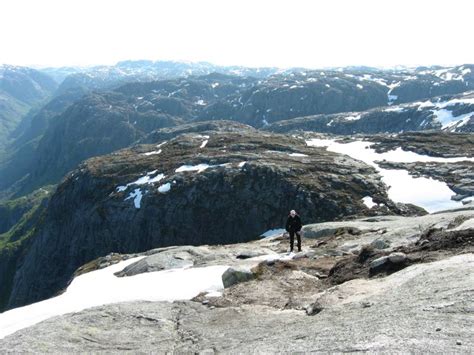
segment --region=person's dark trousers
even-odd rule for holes
[[[289,231],[290,239],[290,250],[293,251],[294,247],[294,236],[296,232],[297,240],[297,244],[299,253],[301,250],[301,237],[300,232]]]

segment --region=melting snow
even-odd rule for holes
[[[359,89],[363,89],[364,88],[363,85],[359,84],[357,84],[357,86]]]
[[[43,301],[8,311],[0,314],[0,339],[19,330],[33,325],[52,317],[74,312],[78,312],[84,309],[113,303],[142,300],[147,301],[165,301],[188,300],[203,292],[215,292],[223,290],[222,275],[228,267],[222,265],[203,267],[174,269],[147,273],[126,277],[117,277],[113,274],[142,258],[138,257],[124,261],[106,268],[88,273],[75,278],[64,293],[59,296]]]
[[[375,161],[387,160],[393,162],[442,162],[446,163],[464,161],[474,161],[474,158],[461,157],[457,158],[448,158],[432,157],[424,155],[420,155],[414,152],[404,151],[400,148],[379,154],[369,147],[373,142],[357,141],[345,144],[338,143],[333,140],[317,139],[313,139],[306,141],[309,146],[327,147],[329,151],[345,154],[362,161],[376,168],[381,176],[383,181],[389,186],[388,194],[391,199],[396,202],[411,203],[423,207],[429,212],[433,212],[452,208],[456,208],[460,206],[460,202],[453,201],[450,197],[456,194],[443,182],[429,178],[411,176],[406,170],[390,169],[383,169],[378,166]]]
[[[119,186],[116,188],[118,192],[122,192],[126,190],[129,186],[134,185],[141,185],[154,183],[159,181],[163,179],[165,176],[164,174],[159,174],[154,177],[150,177],[153,175],[158,171],[156,170],[149,172],[146,175],[139,178],[135,181],[127,184],[124,186]]]
[[[287,231],[284,229],[270,229],[272,230],[268,230],[260,235],[262,237],[268,238],[272,237],[279,236],[285,233]]]
[[[289,156],[296,157],[307,157],[308,155],[300,153],[290,153]]]
[[[129,194],[129,196],[123,201],[125,201],[132,198],[134,199],[134,202],[135,208],[140,209],[141,205],[142,193],[140,189],[138,188]]]
[[[204,148],[207,144],[208,143],[208,139],[204,140],[200,146],[200,148]]]
[[[389,108],[383,110],[386,112],[404,112],[405,110],[405,108],[403,107],[392,107],[394,108]]]
[[[364,204],[370,209],[375,206],[378,204],[374,203],[372,197],[368,196],[367,196],[362,199]]]
[[[196,171],[199,173],[211,167],[209,164],[199,164],[197,165],[183,165],[176,169],[175,172],[179,172]]]
[[[390,106],[393,102],[394,101],[398,99],[398,96],[396,95],[391,94],[393,90],[394,89],[399,86],[400,86],[401,82],[397,82],[389,85],[385,85],[389,88],[389,91],[387,93],[388,103]]]
[[[170,191],[171,187],[171,184],[169,183],[167,183],[162,185],[158,188],[158,192],[162,193],[166,193]]]
[[[394,95],[388,94],[388,100],[389,104],[390,104],[394,103],[392,102],[398,99],[398,95]]]
[[[242,163],[241,161],[238,165],[239,168],[241,168],[248,162],[244,161]]]
[[[459,123],[458,127],[462,126],[468,122],[471,116],[474,116],[474,111],[472,112],[455,117],[453,116],[452,111],[450,111],[446,109],[441,109],[439,110],[434,110],[432,111],[436,119],[442,124],[442,128],[445,129],[453,126]]]
[[[344,117],[345,120],[356,121],[354,120],[359,120],[361,117],[360,113],[359,115],[355,116],[348,116]]]
[[[146,156],[161,154],[160,153],[163,151],[160,149],[156,151],[152,151],[144,153],[142,154]]]
[[[436,102],[434,103],[428,100],[424,102],[416,102],[411,104],[410,106],[418,106],[418,111],[421,111],[426,108],[430,109],[435,117],[442,125],[442,129],[450,128],[457,125],[459,127],[467,123],[470,117],[474,115],[474,109],[470,112],[457,116],[453,116],[452,111],[446,108],[452,107],[458,105],[474,105],[474,98],[463,98],[459,99],[454,99],[446,101]]]

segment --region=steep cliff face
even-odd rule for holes
[[[47,204],[47,196],[43,193],[39,192],[29,201],[16,201],[18,211],[15,211],[14,219],[9,221],[12,223],[16,221],[16,224],[5,233],[0,234],[0,311],[4,310],[8,303],[8,299],[12,289],[13,281],[16,272],[32,240],[31,238],[34,234],[36,224],[38,223]]]
[[[337,219],[347,215],[376,213],[365,206],[361,198],[369,194],[376,201],[384,204],[383,213],[402,213],[387,197],[385,188],[374,169],[361,162],[316,148],[307,147],[304,141],[293,137],[258,132],[252,129],[242,129],[236,132],[196,134],[186,134],[159,145],[143,145],[88,160],[64,179],[51,199],[42,223],[37,229],[31,246],[15,276],[8,307],[15,307],[49,297],[64,287],[77,267],[93,259],[111,252],[137,252],[160,246],[192,244],[215,244],[241,242],[254,238],[268,229],[281,227],[289,210],[293,208],[299,211],[304,221],[321,221]]]

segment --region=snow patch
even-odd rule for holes
[[[81,311],[88,308],[114,303],[136,301],[163,301],[188,300],[203,292],[211,292],[212,295],[223,290],[222,275],[229,267],[221,265],[212,266],[180,268],[140,274],[127,277],[117,277],[113,274],[121,270],[144,257],[139,257],[123,261],[109,267],[84,274],[75,278],[64,293],[54,298],[10,310],[0,314],[0,339],[21,329],[26,328],[52,317]]]
[[[160,148],[159,150],[147,152],[145,153],[142,154],[146,156],[147,156],[160,154],[162,151]]]
[[[391,108],[384,109],[384,112],[396,112],[398,113],[406,111],[404,107],[393,107]]]
[[[175,172],[181,172],[196,171],[199,173],[203,171],[204,171],[210,167],[212,167],[208,164],[200,164],[196,165],[183,165],[176,169]]]
[[[146,175],[139,178],[135,181],[129,183],[123,186],[119,186],[116,188],[117,192],[122,192],[126,190],[129,186],[134,185],[138,185],[151,184],[159,181],[161,180],[166,176],[163,174],[158,174],[154,177],[150,177],[153,175],[158,171],[156,170],[149,172]]]
[[[385,160],[393,162],[438,162],[449,163],[463,161],[474,161],[474,158],[461,157],[455,158],[448,158],[432,157],[425,155],[421,155],[413,152],[405,151],[400,148],[380,154],[368,147],[374,143],[363,141],[357,141],[344,144],[336,142],[330,139],[312,139],[307,141],[307,146],[326,147],[330,151],[348,155],[355,159],[360,160],[376,168],[385,184],[390,187],[388,191],[389,198],[396,202],[411,203],[423,207],[429,212],[433,212],[460,207],[461,203],[450,199],[455,193],[448,187],[446,183],[430,178],[420,177],[412,177],[406,170],[390,169],[384,169],[379,167],[375,162]]]
[[[264,238],[268,238],[273,237],[280,236],[286,232],[286,230],[284,229],[270,229],[272,230],[268,230],[260,235],[260,236]]]
[[[124,201],[128,200],[132,198],[133,198],[135,208],[140,209],[141,205],[142,195],[141,189],[139,187],[129,194],[129,195]]]
[[[343,118],[346,120],[353,121],[358,120],[362,117],[360,113],[359,115],[353,116],[347,116]]]
[[[288,156],[295,157],[308,157],[308,155],[300,153],[291,153],[287,155],[290,155]]]
[[[365,196],[362,200],[365,205],[370,209],[375,206],[377,206],[377,204],[373,202],[373,201],[372,197],[369,196]]]
[[[158,192],[162,193],[166,193],[170,191],[171,187],[171,184],[170,183],[166,183],[162,185],[158,188]]]

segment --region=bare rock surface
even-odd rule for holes
[[[415,265],[384,278],[369,280],[353,280],[313,295],[321,310],[312,316],[307,316],[305,311],[276,309],[272,307],[252,304],[224,307],[215,307],[193,302],[137,302],[109,305],[51,319],[19,332],[0,341],[0,352],[57,352],[146,353],[160,351],[191,352],[241,352],[245,353],[298,351],[315,352],[404,352],[469,353],[474,345],[472,338],[474,319],[471,310],[473,306],[472,296],[474,265],[473,253],[456,256],[435,262]]]

